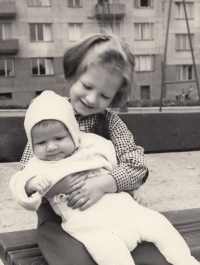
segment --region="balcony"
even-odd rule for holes
[[[16,15],[16,7],[15,3],[11,2],[3,2],[1,3],[0,1],[0,19],[3,18],[14,18]]]
[[[105,19],[111,18],[116,19],[120,19],[124,17],[125,11],[125,4],[109,4],[109,9],[107,4],[104,5],[104,12],[103,9],[103,5],[99,5],[101,4],[95,6],[96,15],[95,13],[95,15],[97,19],[101,19],[103,14]],[[110,17],[109,14],[109,10],[110,12]]]
[[[18,53],[19,49],[18,39],[10,39],[8,40],[0,40],[0,54],[14,54]]]

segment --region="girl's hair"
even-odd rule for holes
[[[135,59],[128,46],[128,44],[113,34],[108,35],[99,33],[90,36],[76,43],[66,51],[64,55],[63,62],[64,72],[66,80],[72,83],[76,82],[80,77],[84,73],[85,73],[90,66],[99,65],[107,66],[111,69],[120,71],[123,77],[123,81],[118,91],[112,101],[109,107],[114,107],[123,106],[128,100],[132,98],[133,94],[133,84],[135,65]]]

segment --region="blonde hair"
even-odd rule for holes
[[[66,80],[70,81],[72,84],[78,80],[82,74],[86,72],[88,68],[92,66],[97,65],[109,66],[109,69],[120,71],[123,81],[112,101],[109,107],[116,107],[124,105],[127,101],[133,97],[133,84],[134,80],[135,60],[134,56],[129,49],[128,44],[113,34],[105,35],[107,34],[99,34],[99,33],[90,36],[76,43],[65,52],[63,60],[63,64],[64,72]]]

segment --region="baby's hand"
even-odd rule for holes
[[[52,183],[52,181],[46,176],[40,175],[38,175],[34,177],[27,182],[25,188],[27,194],[30,195],[35,192],[37,191],[41,194],[43,194],[51,187]]]

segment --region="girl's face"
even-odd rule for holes
[[[43,126],[37,127],[37,126],[32,129],[32,134],[33,150],[36,157],[41,160],[50,161],[58,161],[71,155],[75,148],[75,146],[72,138],[71,135],[64,125],[64,124],[58,121],[58,122],[49,125],[44,127]]]
[[[73,107],[77,112],[83,116],[86,116],[102,112],[104,110],[108,107],[114,97],[120,86],[122,82],[122,77],[120,73],[115,71],[110,72],[108,67],[96,66],[88,69],[72,86],[70,90],[71,103]]]

